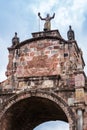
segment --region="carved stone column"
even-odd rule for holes
[[[78,117],[77,124],[77,130],[83,130],[83,113],[82,109],[78,109],[77,112]]]

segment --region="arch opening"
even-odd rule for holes
[[[68,122],[68,120],[63,110],[54,102],[46,98],[32,96],[30,97],[17,102],[10,107],[6,112],[3,117],[2,130],[4,130],[3,128],[5,127],[5,130],[32,130],[33,129],[40,124],[47,121],[52,121],[59,120],[63,121]]]
[[[54,93],[46,91],[42,91],[37,90],[39,91],[25,91],[15,95],[7,102],[6,103],[4,107],[3,113],[0,119],[1,121],[1,130],[32,130],[42,123],[50,121],[54,121],[59,120],[64,121],[69,123],[69,129],[71,130],[75,130],[76,126],[75,125],[76,120],[75,119],[76,116],[74,112],[63,99]]]

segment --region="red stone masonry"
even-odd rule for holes
[[[47,31],[32,33],[32,38],[24,41],[20,43],[18,38],[17,37],[17,33],[15,36],[12,41],[13,45],[12,46],[8,48],[9,54],[8,59],[9,57],[9,60],[6,73],[7,79],[1,83],[0,82],[1,93],[1,97],[0,101],[3,103],[0,106],[0,120],[2,117],[2,121],[0,121],[2,125],[2,130],[6,129],[7,130],[11,130],[13,129],[16,122],[12,124],[7,122],[9,121],[13,121],[13,116],[15,121],[15,116],[17,120],[21,119],[16,115],[11,114],[15,113],[17,109],[18,111],[22,117],[24,113],[20,111],[20,110],[20,106],[17,102],[19,101],[22,107],[23,107],[21,110],[25,110],[24,112],[26,112],[24,104],[26,105],[25,98],[28,102],[27,98],[33,99],[31,101],[31,103],[36,100],[37,101],[37,97],[40,98],[44,98],[44,102],[48,99],[48,100],[56,103],[55,107],[53,108],[59,109],[57,110],[63,113],[59,114],[65,121],[69,121],[70,126],[70,130],[75,130],[77,121],[78,122],[79,118],[76,112],[80,109],[82,111],[83,115],[83,130],[87,130],[87,97],[87,93],[86,76],[84,72],[84,69],[85,63],[83,59],[83,55],[81,50],[78,46],[76,41],[74,40],[67,40],[67,41],[62,38],[58,30],[50,30],[52,31]],[[33,116],[33,112],[31,114],[31,108],[34,111],[33,106],[38,105],[34,103],[30,109],[30,105],[26,107],[30,110],[30,112],[27,111],[29,115],[32,114],[31,118]],[[49,108],[47,112],[48,113],[50,109],[52,114],[53,112],[49,106]],[[52,115],[51,116],[52,119],[56,119],[53,113],[53,117]],[[16,105],[14,104],[18,104],[17,108],[16,110]],[[11,110],[12,105],[14,109]],[[37,107],[36,112],[37,114],[38,109]],[[39,114],[39,116],[43,116],[40,113]],[[57,115],[57,119],[59,119],[59,116]],[[36,115],[36,119],[38,122],[38,119]],[[21,100],[22,101],[25,102],[22,104]],[[24,119],[27,119],[27,115],[26,113],[26,118]],[[31,127],[32,125],[32,119],[31,121]],[[25,128],[25,124],[23,128],[24,130]],[[64,111],[65,113],[66,116],[64,116]],[[5,126],[3,122],[5,122]],[[20,129],[22,129],[21,127],[20,125]],[[31,129],[33,129],[34,125]],[[48,119],[50,119],[49,116]],[[19,127],[16,128],[19,129]]]

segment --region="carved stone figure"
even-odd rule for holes
[[[44,29],[44,31],[48,31],[51,30],[51,22],[50,24],[51,19],[53,19],[55,16],[55,12],[51,18],[50,15],[48,13],[47,16],[44,18],[42,18],[39,12],[38,15],[41,20],[45,20]]]
[[[71,27],[70,25],[69,27],[69,31],[67,33],[68,40],[75,40],[75,37],[74,32]]]

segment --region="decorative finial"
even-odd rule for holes
[[[68,40],[75,40],[75,37],[74,32],[71,27],[71,24],[69,27],[69,31],[67,33]]]
[[[15,36],[12,38],[12,42],[13,46],[16,46],[19,42],[19,38],[17,36],[17,32],[15,32]]]
[[[55,16],[55,12],[51,18],[50,15],[48,13],[47,16],[44,18],[42,18],[40,14],[40,13],[39,11],[38,15],[41,20],[45,20],[44,29],[44,31],[50,31],[51,29],[51,22],[50,24],[51,19],[53,19]]]

